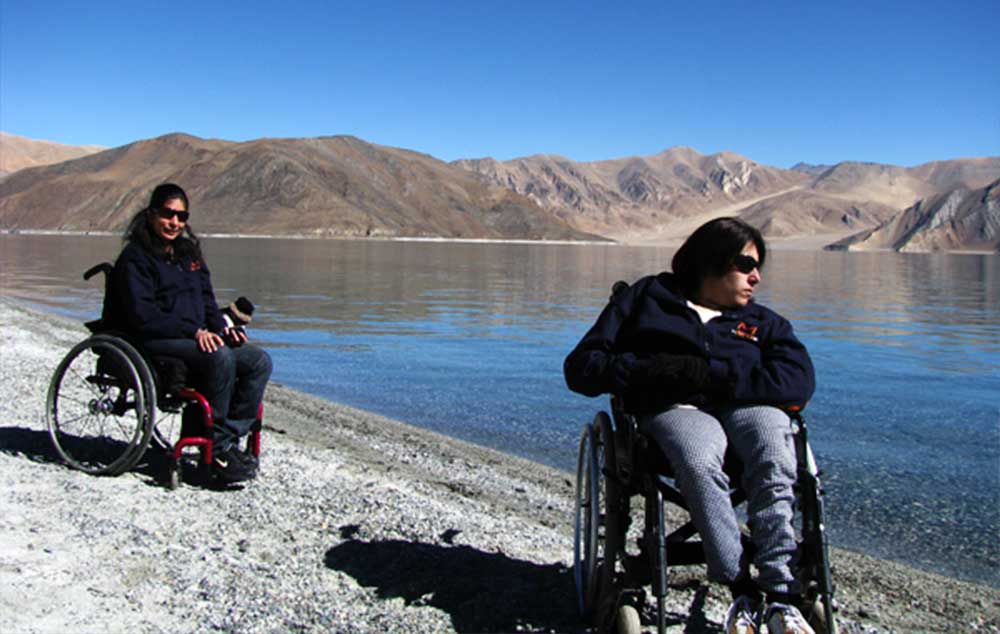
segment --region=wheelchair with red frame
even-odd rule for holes
[[[667,532],[663,502],[670,502],[687,512],[688,506],[672,477],[671,467],[656,442],[639,431],[636,417],[627,412],[620,397],[611,397],[611,415],[602,410],[583,428],[579,445],[575,495],[575,542],[573,571],[580,614],[601,632],[638,633],[642,628],[641,615],[646,604],[645,587],[649,586],[656,601],[655,618],[658,633],[664,633],[669,567],[705,563],[705,554],[691,520]],[[796,500],[797,572],[806,589],[802,612],[817,633],[836,634],[834,592],[823,513],[823,493],[818,466],[807,440],[807,427],[801,411],[788,411],[793,423],[797,464]],[[634,545],[629,543],[633,498],[641,497],[644,509],[643,528]],[[725,468],[732,482],[739,482],[739,465],[727,455]],[[746,501],[746,494],[734,485],[729,493],[734,508]],[[753,550],[748,535],[744,535],[744,549]]]
[[[209,471],[213,458],[213,419],[208,399],[187,384],[187,367],[179,359],[149,355],[122,333],[107,329],[102,319],[85,323],[92,335],[74,346],[58,365],[49,385],[46,408],[47,425],[56,451],[69,466],[94,475],[118,475],[133,468],[151,448],[163,452],[167,463],[166,484],[174,490],[182,479],[182,467],[197,453],[196,466]],[[261,405],[244,450],[254,456],[259,456],[263,406]],[[112,264],[104,262],[83,273],[85,281],[101,272],[106,275],[105,293],[110,292],[109,282]]]

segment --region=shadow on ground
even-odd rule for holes
[[[464,545],[433,544],[393,540],[367,542],[351,539],[327,550],[325,560],[327,567],[349,574],[361,585],[375,589],[380,599],[401,598],[407,605],[435,607],[449,614],[456,632],[535,632],[542,631],[575,632],[584,631],[576,611],[571,571],[561,564],[544,565],[512,558],[500,553],[489,553]]]
[[[55,448],[49,432],[20,427],[0,427],[0,452],[40,463],[65,464]],[[166,486],[168,470],[168,454],[161,449],[151,446],[143,456],[129,471],[147,477],[146,483],[152,486]],[[188,485],[219,490],[237,490],[240,485],[221,486],[212,479],[207,469],[198,467],[194,462],[185,459],[186,468],[182,470],[183,481]],[[98,444],[100,439],[84,439],[74,438],[70,440],[73,453],[78,455],[93,454],[92,450],[87,447],[88,443]],[[122,453],[120,448],[113,456]]]
[[[401,599],[409,606],[432,606],[449,614],[456,632],[591,632],[578,615],[572,571],[561,564],[546,565],[515,559],[503,554],[485,552],[466,545],[433,544],[398,540],[363,541],[355,539],[360,527],[352,525],[341,528],[341,535],[348,540],[329,549],[325,558],[326,567],[348,574],[362,586],[374,589],[380,599]],[[691,591],[690,602],[684,612],[666,610],[665,625],[669,627],[683,626],[684,634],[704,634],[721,632],[720,626],[705,619],[705,606],[708,588],[704,582],[693,580],[671,587],[671,592]],[[641,617],[645,629],[655,628],[655,609],[648,603]],[[447,531],[441,538],[448,543],[459,531]]]

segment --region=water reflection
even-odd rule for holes
[[[568,393],[561,379],[561,361],[605,304],[612,283],[668,268],[673,249],[608,246],[206,239],[205,249],[220,301],[246,295],[258,305],[251,331],[275,356],[275,379],[322,396],[569,469],[579,426],[604,403]],[[836,542],[998,585],[999,556],[995,544],[1000,512],[1000,257],[981,256],[771,251],[759,299],[791,319],[815,360],[820,386],[808,412],[818,453],[830,476],[831,530]],[[45,236],[0,236],[0,281],[3,291],[84,319],[99,312],[101,284],[82,282],[81,272],[98,261],[116,257],[118,239]]]

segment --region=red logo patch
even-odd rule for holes
[[[731,331],[734,335],[756,343],[758,340],[757,334],[758,330],[758,326],[749,326],[744,322],[740,322],[736,328]]]

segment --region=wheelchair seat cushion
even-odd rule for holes
[[[152,359],[153,370],[156,376],[157,381],[157,385],[161,394],[174,394],[186,386],[188,377],[188,369],[185,363],[180,359],[174,357],[158,356],[153,356]]]

